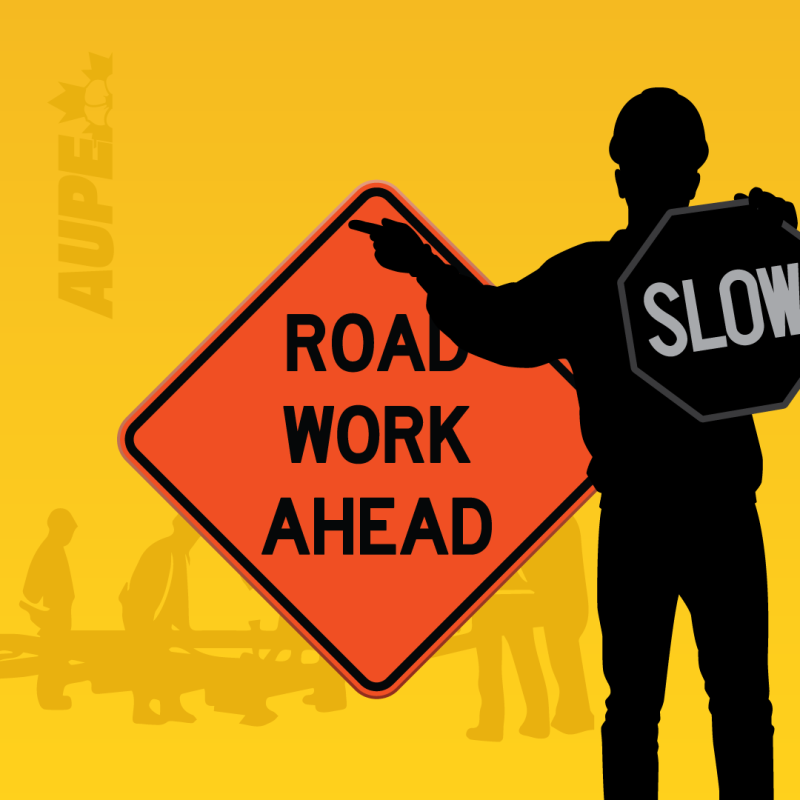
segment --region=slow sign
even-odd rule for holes
[[[672,210],[666,214],[618,281],[631,366],[636,373],[699,420],[710,421],[787,407],[800,387],[800,283],[797,272],[800,261],[800,234],[787,223],[770,225],[762,221],[745,200]]]

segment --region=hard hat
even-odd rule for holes
[[[618,164],[662,164],[667,167],[698,169],[707,159],[709,150],[705,137],[704,127],[698,111],[688,99],[669,88],[649,88],[627,102],[618,115],[609,149],[610,157]]]

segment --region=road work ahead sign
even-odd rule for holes
[[[594,491],[585,476],[589,458],[580,436],[577,399],[567,370],[560,364],[529,370],[502,367],[465,354],[430,325],[425,294],[413,278],[378,267],[370,240],[346,225],[352,217],[376,223],[386,217],[408,223],[443,258],[484,282],[488,282],[393,186],[372,184],[360,188],[276,271],[123,423],[119,440],[124,457],[360,692],[377,697],[393,693]]]
[[[767,224],[746,200],[669,210],[618,281],[632,370],[699,420],[710,421],[787,407],[800,388],[800,233],[788,224]]]

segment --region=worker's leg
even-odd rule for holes
[[[579,639],[581,635],[575,629],[557,618],[550,617],[544,626],[549,660],[559,687],[559,696],[555,714],[552,723],[555,728],[565,733],[571,734],[593,729],[594,725],[594,718],[590,708]]]
[[[171,691],[160,696],[160,716],[166,720],[179,722],[190,723],[196,721],[196,717],[185,710],[181,704],[180,693],[176,691]]]
[[[71,698],[63,694],[67,681],[67,674],[69,670],[69,660],[67,656],[67,644],[70,633],[70,616],[52,614],[48,619],[48,626],[41,629],[40,634],[42,646],[40,661],[41,665],[37,683],[37,698],[41,708],[51,710],[66,710],[71,708]]]
[[[762,535],[755,503],[742,506],[725,506],[695,523],[696,532],[689,550],[691,558],[681,593],[691,613],[699,654],[699,663],[709,697],[721,800],[743,797],[767,800],[773,797],[772,728],[768,670],[768,612],[766,568]]]
[[[133,713],[132,718],[134,723],[156,725],[164,724],[167,720],[165,716],[152,710],[149,704],[159,695],[159,676],[163,666],[163,659],[157,647],[153,645],[148,631],[129,632],[130,650],[135,656],[135,660],[132,664],[133,672],[132,692],[133,696]]]
[[[504,633],[509,646],[519,679],[526,705],[526,717],[520,728],[520,733],[536,738],[546,738],[550,733],[550,723],[549,704],[546,685],[536,649],[532,628],[523,620],[515,620]],[[518,600],[516,596],[509,596],[509,600]]]
[[[196,721],[196,717],[184,709],[181,703],[181,695],[191,684],[190,678],[192,666],[198,656],[184,653],[173,653],[169,651],[164,651],[159,654],[159,689],[158,696],[160,703],[160,716],[170,721],[189,723]]]
[[[677,595],[669,559],[665,559],[665,539],[657,518],[649,519],[631,507],[615,505],[603,508],[600,524],[598,564],[598,608],[603,637],[603,669],[610,688],[605,719],[602,729],[604,790],[606,800],[633,798],[637,800],[655,800],[658,795],[658,726],[664,698],[670,647]]]
[[[314,675],[314,693],[303,698],[303,702],[316,707],[317,711],[326,712],[341,710],[347,707],[347,698],[344,679],[324,660],[320,659],[316,664],[299,667],[306,672]]]
[[[141,724],[163,724],[167,721],[166,717],[156,713],[150,708],[150,703],[153,698],[152,694],[145,688],[138,685],[133,688],[133,713],[132,718],[134,723]]]
[[[504,724],[504,696],[502,680],[502,635],[499,625],[500,620],[498,615],[494,613],[490,601],[473,617],[473,632],[475,639],[478,664],[478,686],[481,702],[479,721],[478,727],[467,730],[468,738],[487,741],[502,741]]]
[[[71,698],[63,694],[66,683],[66,676],[69,669],[69,661],[56,655],[43,655],[40,659],[41,667],[37,682],[37,698],[41,708],[49,710],[66,710],[71,708]]]

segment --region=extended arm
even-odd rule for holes
[[[561,298],[555,284],[555,271],[545,266],[522,280],[497,287],[482,284],[474,277],[439,259],[409,226],[385,218],[382,225],[353,221],[349,227],[369,234],[374,243],[376,260],[387,269],[412,274],[428,294],[427,308],[434,322],[452,341],[472,354],[503,365],[518,367],[535,367],[564,356],[564,345],[557,307]]]

